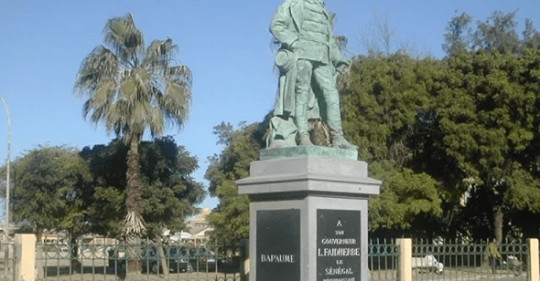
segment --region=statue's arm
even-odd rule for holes
[[[337,68],[341,66],[350,66],[352,60],[343,55],[335,40],[332,40],[330,44],[331,44],[331,49],[330,47],[331,52],[330,54],[333,65]]]
[[[297,40],[298,40],[298,36],[296,32],[293,19],[290,12],[290,6],[286,3],[279,7],[279,8],[270,24],[270,31],[273,35],[276,40],[283,44],[285,48],[291,49],[291,45]]]

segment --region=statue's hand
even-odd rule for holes
[[[352,60],[348,58],[344,58],[344,60],[343,60],[338,64],[343,64],[347,66],[348,67],[350,67],[351,63],[352,65]]]
[[[341,64],[336,67],[336,71],[340,73],[341,74],[345,74],[349,72],[350,70],[350,69],[349,65],[345,64]]]
[[[293,52],[295,52],[297,50],[298,40],[294,40],[296,41],[292,42],[292,45],[291,43],[288,49]]]

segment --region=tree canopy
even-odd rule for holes
[[[14,223],[39,235],[45,231],[66,231],[74,240],[84,234],[99,234],[109,237],[122,238],[122,222],[126,212],[125,201],[125,190],[127,165],[125,161],[129,147],[122,141],[117,139],[106,145],[96,145],[79,150],[65,147],[37,147],[13,162],[13,181],[15,186],[10,203]],[[197,158],[193,156],[182,146],[178,146],[172,137],[165,137],[141,143],[141,168],[144,185],[141,198],[146,201],[143,216],[148,228],[147,237],[153,239],[161,237],[163,230],[167,229],[173,232],[186,229],[185,219],[196,212],[196,204],[201,202],[205,195],[204,186],[193,178],[192,174],[198,167]]]
[[[214,155],[210,160],[211,162],[205,176],[210,182],[209,190],[210,194],[219,198],[219,203],[217,207],[208,217],[210,223],[216,228],[213,239],[220,243],[231,244],[237,243],[241,238],[248,238],[249,232],[249,201],[246,195],[239,195],[235,181],[249,176],[249,171],[250,163],[258,158],[260,149],[263,148],[265,143],[263,138],[266,128],[265,126],[259,123],[254,123],[249,125],[241,124],[239,129],[235,129],[230,123],[222,123],[214,128],[214,132],[218,139],[218,144],[226,145],[220,155]]]
[[[171,137],[163,137],[150,142],[141,142],[141,173],[144,184],[141,197],[145,202],[143,216],[148,228],[148,237],[153,238],[160,237],[164,229],[168,229],[174,232],[185,229],[184,221],[186,217],[194,214],[196,210],[195,205],[201,202],[205,195],[204,186],[190,175],[198,168],[197,159],[193,156],[182,146],[178,146]],[[93,228],[95,232],[114,237],[120,237],[122,228],[121,223],[126,211],[124,203],[125,197],[124,187],[126,183],[126,174],[127,166],[125,162],[128,151],[128,146],[119,140],[115,140],[107,145],[96,145],[92,147],[85,147],[81,152],[82,157],[87,161],[93,176],[92,184],[96,187],[93,196],[94,203],[89,206],[93,214]]]
[[[79,155],[76,149],[57,146],[55,147],[40,147],[30,151],[22,157],[17,159],[13,163],[13,178],[14,186],[10,202],[12,211],[13,222],[20,224],[23,229],[30,229],[40,236],[46,230],[66,231],[72,236],[77,236],[89,232],[89,227],[86,223],[90,214],[86,208],[90,202],[92,188],[90,184],[91,174],[85,162]]]
[[[359,158],[370,163],[370,176],[382,180],[381,195],[373,198],[370,203],[370,227],[371,231],[384,230],[417,231],[419,235],[424,233],[433,220],[442,216],[442,201],[440,193],[440,183],[431,175],[420,170],[413,169],[410,164],[413,160],[415,152],[410,140],[418,133],[419,114],[431,107],[430,92],[435,86],[431,76],[439,71],[439,64],[432,59],[417,60],[405,54],[400,53],[389,56],[359,57],[353,62],[347,87],[341,90],[345,131],[352,142],[360,146]]]

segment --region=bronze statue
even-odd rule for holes
[[[279,92],[270,126],[271,133],[268,143],[268,148],[292,146],[299,145],[306,146],[313,145],[309,133],[309,120],[322,120],[328,125],[332,146],[347,149],[358,149],[344,138],[341,120],[339,95],[336,84],[338,70],[349,66],[351,61],[342,54],[333,34],[332,21],[331,17],[328,13],[322,0],[285,0],[274,16],[269,29],[278,43],[282,45],[276,56],[275,61],[280,71]]]

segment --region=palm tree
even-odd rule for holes
[[[188,115],[191,96],[191,72],[187,66],[175,63],[174,57],[178,47],[170,40],[154,40],[146,49],[142,33],[135,26],[131,13],[125,16],[108,19],[104,29],[104,44],[96,47],[82,62],[75,85],[76,93],[87,98],[83,108],[83,115],[95,124],[103,123],[108,131],[123,139],[130,146],[127,158],[126,215],[123,224],[123,234],[128,242],[134,242],[144,236],[145,228],[142,216],[144,204],[142,197],[142,183],[140,169],[139,145],[146,130],[149,129],[152,137],[163,135],[167,122],[182,127]]]

